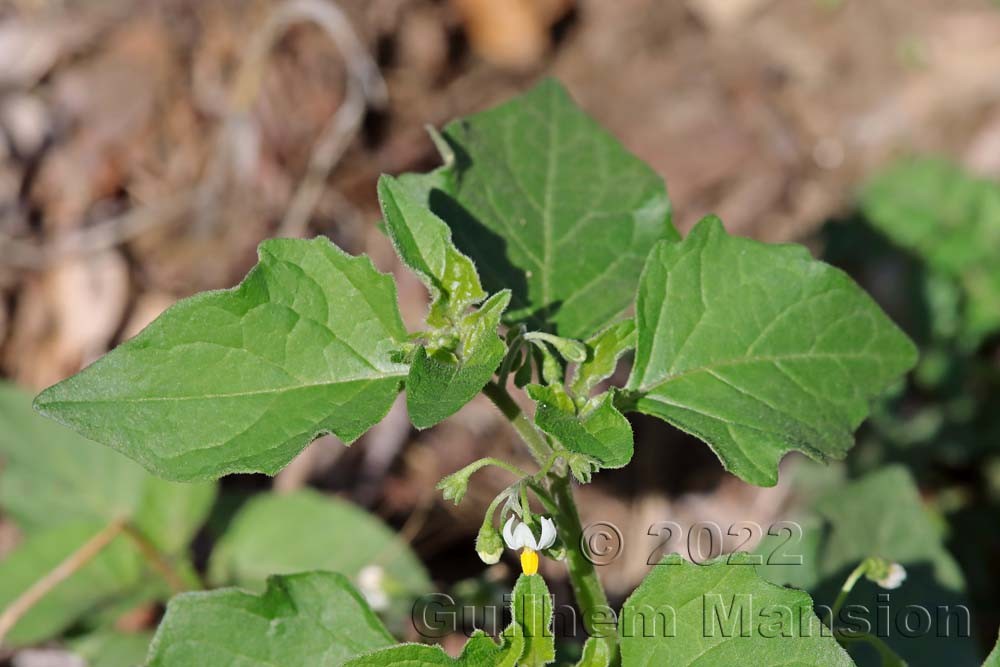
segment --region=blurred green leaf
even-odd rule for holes
[[[978,178],[943,160],[923,159],[903,162],[879,175],[864,189],[861,199],[862,209],[870,221],[897,244],[919,256],[934,270],[958,280],[966,292],[965,320],[969,335],[976,339],[1000,328],[1000,263],[996,260],[1000,245],[1000,184]]]
[[[434,588],[424,568],[407,544],[379,519],[349,502],[309,490],[283,494],[258,494],[242,507],[214,549],[209,562],[209,580],[216,585],[234,584],[259,591],[269,576],[312,570],[327,570],[343,573],[374,601],[384,595],[387,605],[374,604],[375,608],[389,607],[396,620],[406,616],[414,598],[434,592]],[[367,568],[370,580],[358,576]]]
[[[265,592],[259,596],[235,589],[181,594],[173,598],[151,644],[146,667],[191,667],[195,665],[254,667],[338,667],[354,656],[393,643],[393,639],[359,594],[342,575],[322,571],[269,578]]]
[[[915,346],[846,274],[814,259],[800,246],[773,246],[727,235],[718,218],[707,218],[699,223],[682,243],[661,242],[652,251],[644,269],[637,302],[637,350],[628,386],[638,411],[659,417],[708,443],[729,471],[751,483],[767,487],[777,483],[778,463],[785,453],[796,448],[817,459],[842,458],[854,443],[853,432],[869,413],[869,403],[916,363]]]
[[[408,336],[399,315],[393,279],[376,271],[368,258],[349,256],[323,237],[309,241],[288,239],[265,241],[259,248],[260,262],[236,289],[200,294],[175,304],[143,331],[78,374],[46,390],[36,400],[36,407],[44,414],[130,456],[163,478],[178,480],[213,479],[232,472],[277,472],[320,433],[331,432],[349,443],[386,415],[408,370],[390,359]]]
[[[0,609],[6,606],[113,521],[125,520],[181,571],[187,570],[187,546],[207,516],[216,495],[216,483],[180,484],[156,479],[130,460],[32,412],[30,396],[10,385],[0,383],[0,507],[22,530],[26,538],[0,564]],[[15,645],[51,638],[83,616],[122,600],[162,599],[169,593],[159,574],[152,573],[135,546],[123,536],[118,536],[99,556],[54,589],[25,615],[6,639]]]
[[[68,647],[75,653],[86,660],[88,665],[92,667],[134,667],[143,663],[153,634],[144,632],[127,634],[119,632],[105,631],[76,638],[68,642]]]
[[[949,664],[957,667],[977,664],[975,645],[961,633],[961,607],[966,604],[964,578],[956,562],[944,546],[941,533],[924,506],[912,477],[902,466],[888,466],[855,481],[833,488],[816,500],[810,516],[798,522],[803,528],[802,541],[784,534],[767,537],[755,551],[767,560],[779,554],[802,555],[802,564],[768,565],[758,568],[761,575],[774,583],[795,585],[811,592],[818,603],[832,604],[845,578],[865,557],[874,556],[902,564],[907,569],[907,578],[899,589],[886,591],[867,581],[858,582],[846,603],[860,605],[872,612],[865,617],[874,625],[879,620],[873,611],[880,610],[894,623],[909,605],[918,605],[932,613],[932,624],[942,623],[942,609],[951,608],[960,614],[950,618],[951,631],[936,625],[925,634],[913,637],[902,636],[895,625],[879,631],[881,637],[893,650],[912,664]],[[859,664],[878,664],[877,655],[856,655]]]

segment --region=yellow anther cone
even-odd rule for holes
[[[529,548],[523,548],[520,558],[523,573],[527,575],[533,575],[537,573],[539,564],[539,558],[537,552]]]

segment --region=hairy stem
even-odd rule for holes
[[[584,551],[582,540],[583,529],[573,496],[571,482],[568,477],[559,477],[553,483],[553,493],[561,511],[557,516],[558,531],[567,550],[567,566],[577,603],[580,608],[585,628],[590,635],[604,637],[610,646],[612,655],[611,665],[618,664],[618,637],[608,600],[593,563]]]
[[[530,482],[531,486],[548,510],[553,512],[559,533],[567,550],[567,567],[575,597],[583,618],[585,628],[591,635],[604,637],[611,648],[612,656],[611,665],[618,664],[617,633],[606,594],[598,577],[593,563],[584,552],[581,540],[583,530],[573,496],[570,479],[564,474],[551,474],[551,496],[545,492],[537,482]],[[495,383],[488,383],[483,392],[489,397],[516,429],[541,467],[548,472],[554,459],[548,442],[524,414],[505,388]]]
[[[68,556],[53,569],[31,586],[8,606],[0,616],[0,645],[9,631],[43,598],[55,588],[90,562],[125,530],[127,523],[125,519],[116,519],[110,523]]]
[[[511,423],[527,446],[539,466],[544,466],[551,453],[551,448],[542,435],[524,414],[505,388],[491,381],[484,387],[483,391]]]

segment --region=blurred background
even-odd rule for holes
[[[65,378],[137,332],[179,297],[236,284],[256,261],[255,246],[266,237],[326,235],[349,252],[370,254],[379,268],[396,275],[403,315],[412,331],[422,322],[427,296],[417,279],[401,267],[379,227],[374,183],[380,173],[430,169],[439,162],[425,128],[497,103],[550,74],[565,83],[577,102],[665,178],[682,233],[708,212],[720,214],[730,232],[773,242],[797,241],[854,274],[922,346],[924,361],[909,383],[879,409],[845,464],[820,470],[799,456],[786,458],[781,484],[772,489],[753,488],[726,474],[707,447],[653,420],[635,418],[636,460],[626,470],[601,472],[579,495],[584,522],[607,521],[619,526],[628,547],[600,572],[617,603],[638,584],[661,540],[649,528],[658,521],[735,523],[790,520],[817,493],[887,463],[901,464],[912,475],[939,534],[969,582],[975,656],[993,644],[1000,619],[1000,534],[1000,443],[998,326],[962,327],[973,294],[960,265],[943,268],[934,258],[890,240],[859,193],[901,158],[934,154],[961,167],[958,177],[990,189],[1000,176],[1000,4],[986,0],[514,0],[91,0],[9,0],[0,4],[0,376],[32,392]],[[194,544],[202,553],[245,499],[268,490],[291,494],[308,486],[350,501],[379,516],[410,544],[438,589],[475,600],[510,584],[514,561],[485,570],[471,547],[486,505],[508,480],[484,475],[459,508],[443,502],[433,486],[441,477],[482,456],[497,455],[530,467],[511,430],[488,401],[476,400],[442,425],[420,433],[410,426],[403,402],[349,450],[328,437],[316,442],[275,479],[242,475],[225,479],[212,518]],[[1000,208],[963,207],[958,229],[993,229],[968,242],[988,252],[976,276],[1000,271]],[[0,560],[23,539],[17,526],[0,514]],[[560,564],[545,562],[543,571],[561,600],[571,601]],[[130,620],[141,630],[155,625],[157,606]],[[975,308],[1000,313],[1000,287]],[[8,649],[0,658],[41,665]],[[726,550],[742,542],[739,532],[726,537]],[[941,183],[913,185],[915,197]],[[465,638],[442,639],[452,649]]]

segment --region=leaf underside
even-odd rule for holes
[[[330,432],[350,443],[386,415],[408,370],[390,357],[406,338],[391,277],[378,273],[367,258],[351,257],[323,238],[308,241],[285,239],[261,243],[259,263],[236,289],[198,294],[171,307],[141,333],[78,374],[42,393],[36,400],[36,409],[89,437],[121,451],[164,478],[182,481],[217,477],[234,472],[276,473],[319,434]]]
[[[813,259],[801,246],[773,246],[727,235],[718,219],[708,218],[699,223],[682,243],[658,243],[647,260],[637,300],[637,343],[635,361],[628,387],[637,410],[661,418],[709,443],[729,471],[753,484],[769,486],[777,482],[777,464],[784,453],[795,448],[817,459],[842,458],[853,443],[853,432],[868,414],[870,402],[915,364],[916,352],[911,342],[845,273]]]

